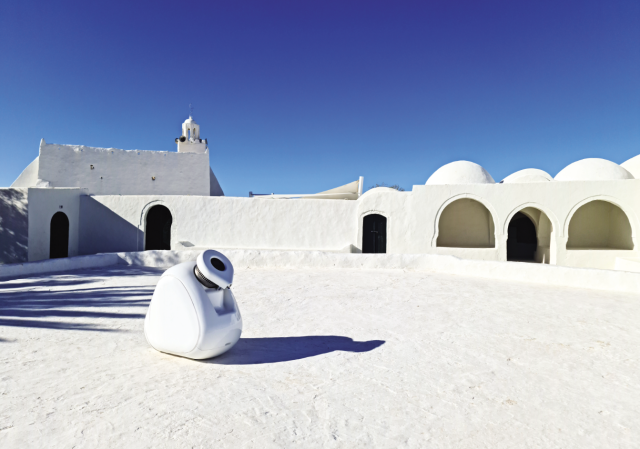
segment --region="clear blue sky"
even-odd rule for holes
[[[466,158],[484,166],[497,181],[520,168],[540,168],[554,175],[573,160],[598,156],[620,163],[640,153],[640,4],[637,0],[437,1],[312,1],[248,0],[171,2],[55,1],[0,1],[0,186],[8,186],[38,154],[39,141],[128,149],[175,151],[175,140],[192,102],[195,117],[210,145],[211,165],[227,195],[246,196],[250,190],[262,193],[313,193],[365,177],[365,187],[382,182],[406,187],[425,183],[430,174],[445,163]]]

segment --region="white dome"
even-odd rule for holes
[[[496,182],[487,171],[481,166],[472,162],[466,161],[457,161],[445,165],[440,168],[430,176],[426,183],[428,185],[475,184],[492,184]]]
[[[503,179],[502,183],[522,183],[545,182],[552,181],[553,177],[543,170],[535,169],[524,169],[516,172],[510,175]]]
[[[632,158],[626,161],[620,165],[622,167],[632,174],[635,179],[640,179],[640,155]]]
[[[554,179],[557,181],[594,181],[634,179],[634,176],[624,168],[613,162],[604,159],[596,158],[588,158],[572,163],[559,172]]]

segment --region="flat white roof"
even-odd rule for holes
[[[147,305],[162,269],[117,266],[0,282],[0,390],[2,394],[0,421],[0,446],[101,447],[283,447],[296,445],[302,447],[513,447],[520,446],[571,447],[631,447],[640,440],[640,391],[637,387],[640,309],[638,294],[564,288],[401,270],[363,270],[237,269],[233,286],[246,326],[240,342],[226,355],[207,361],[195,361],[155,352],[145,341],[142,324]]]

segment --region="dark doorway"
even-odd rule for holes
[[[51,259],[68,257],[69,229],[69,220],[65,213],[61,212],[57,212],[52,217],[50,225],[50,257]]]
[[[386,226],[387,220],[384,216],[377,214],[372,214],[364,217],[363,224],[363,232],[362,253],[386,253]]]
[[[164,206],[158,205],[152,207],[147,214],[145,230],[145,250],[171,250],[171,234],[172,216],[168,208]]]
[[[518,211],[511,220],[508,227],[507,256],[508,261],[531,261],[535,260],[535,255],[538,244],[535,225],[528,216]]]

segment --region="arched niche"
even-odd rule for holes
[[[495,248],[495,234],[494,221],[490,211],[481,202],[468,198],[462,198],[452,202],[445,207],[440,216],[438,223],[438,234],[436,245],[438,247],[473,248]]]
[[[69,220],[66,214],[62,212],[58,212],[53,215],[50,224],[50,258],[52,259],[68,257],[69,235]]]
[[[370,214],[363,217],[362,248],[362,253],[386,253],[387,227],[387,218],[379,214]]]
[[[155,205],[148,210],[145,221],[145,250],[171,250],[171,234],[172,216],[168,208],[162,205]]]
[[[632,236],[632,230],[629,219],[623,210],[615,204],[602,200],[595,200],[585,204],[578,208],[569,221],[567,249],[595,249],[608,250],[612,249],[633,250],[634,246]]]
[[[534,207],[526,207],[515,213],[511,218],[508,225],[507,236],[507,260],[512,261],[529,261],[549,264],[551,260],[551,252],[553,228],[552,222],[544,212]]]

